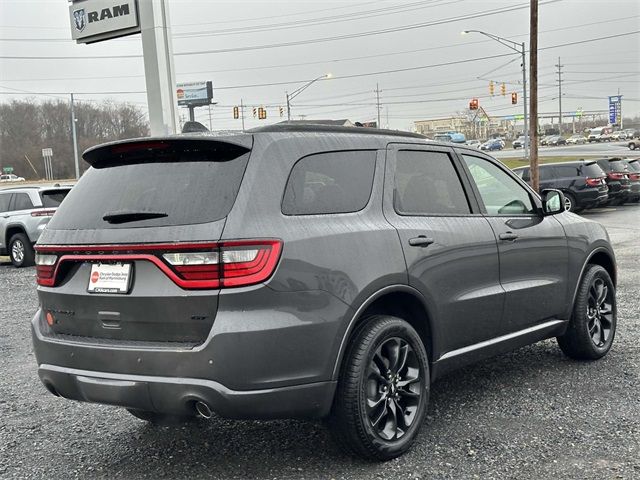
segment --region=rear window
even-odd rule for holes
[[[368,202],[371,194],[375,170],[376,151],[343,151],[341,152],[330,152],[311,155],[303,158],[294,165],[287,183],[282,204],[282,212],[286,215],[305,215],[355,212],[363,209]]]
[[[640,172],[640,162],[636,161],[632,161],[628,164],[630,168],[630,170],[637,172]]]
[[[609,164],[612,172],[626,172],[627,170],[625,163],[620,160],[616,160],[612,161],[609,161]]]
[[[592,164],[587,164],[582,166],[582,175],[586,177],[593,178],[606,177],[606,174],[598,164],[594,163]]]
[[[226,157],[221,161],[216,161],[213,153],[201,154],[179,154],[170,161],[164,155],[161,161],[145,160],[141,163],[125,164],[112,164],[103,168],[93,167],[88,170],[60,206],[49,224],[51,229],[107,229],[196,224],[219,220],[227,216],[236,198],[249,157],[249,152],[230,159]],[[131,221],[108,223],[102,216],[127,213],[148,212],[164,214],[161,218],[148,218]]]
[[[66,197],[69,192],[69,189],[65,189],[63,190],[56,190],[42,191],[40,194],[44,208],[55,208],[59,206],[62,201]]]

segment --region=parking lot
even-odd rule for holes
[[[564,358],[554,341],[543,342],[453,373],[433,385],[427,422],[413,450],[403,457],[383,464],[366,463],[342,454],[332,442],[321,423],[290,421],[231,421],[215,418],[178,427],[150,427],[119,408],[70,402],[53,396],[39,383],[28,324],[37,306],[33,268],[17,270],[4,261],[0,266],[0,478],[60,478],[81,477],[124,478],[307,478],[311,479],[436,478],[516,478],[520,479],[567,478],[583,479],[640,478],[640,221],[640,204],[590,210],[584,215],[607,226],[618,259],[618,334],[611,353],[600,362],[580,363]]]

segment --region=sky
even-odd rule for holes
[[[241,123],[232,116],[234,105],[267,106],[267,120],[254,119],[250,108],[245,112],[247,128],[281,121],[278,107],[286,105],[286,94],[313,79],[331,72],[332,78],[314,83],[292,101],[292,119],[346,118],[361,122],[377,120],[376,92],[379,88],[381,126],[411,130],[415,120],[446,117],[465,110],[474,97],[491,117],[522,114],[521,56],[501,44],[476,33],[461,35],[462,30],[480,30],[529,45],[529,0],[422,0],[265,1],[169,0],[176,82],[212,80],[215,106],[197,109],[197,119],[213,129],[238,129]],[[0,102],[29,98],[38,99],[66,98],[73,91],[78,101],[97,102],[109,99],[134,103],[147,111],[141,35],[87,45],[76,45],[71,39],[67,0],[0,0]],[[640,0],[539,0],[539,112],[558,112],[558,56],[562,67],[562,111],[607,111],[609,95],[622,94],[624,116],[640,115]],[[518,105],[510,105],[512,91],[519,93]],[[489,80],[496,82],[495,96],[489,96]],[[500,83],[506,83],[507,96],[500,95]]]

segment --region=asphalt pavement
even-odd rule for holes
[[[428,416],[414,448],[404,457],[382,464],[359,461],[339,451],[320,422],[200,420],[181,427],[152,427],[134,418],[121,408],[73,402],[52,396],[39,384],[28,325],[37,305],[33,268],[18,270],[5,263],[0,266],[0,478],[91,478],[332,479],[640,479],[640,204],[589,211],[584,215],[607,226],[616,251],[619,269],[618,302],[618,333],[609,356],[597,362],[575,362],[564,357],[553,340],[545,341],[452,373],[433,385]]]
[[[560,156],[573,156],[598,157],[596,156],[607,157],[612,156],[633,158],[640,157],[640,151],[637,150],[633,151],[628,148],[628,142],[623,141],[621,142],[589,143],[578,145],[566,145],[554,147],[540,146],[538,150],[539,157]],[[488,153],[497,158],[525,157],[523,149],[504,148],[505,150],[489,152]]]

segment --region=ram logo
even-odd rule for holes
[[[78,31],[83,31],[86,25],[86,20],[85,11],[84,9],[81,9],[73,11],[74,21],[75,26]]]

